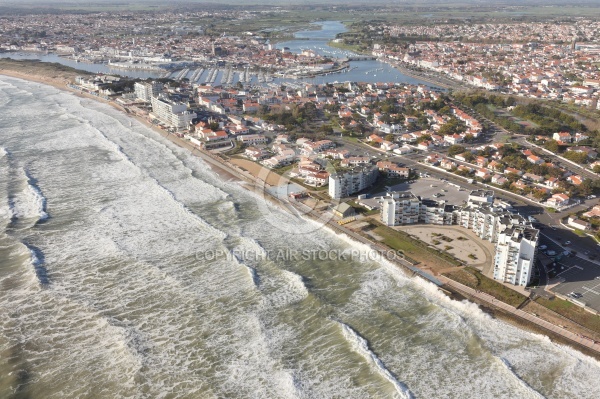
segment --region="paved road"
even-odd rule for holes
[[[556,326],[529,313],[525,312],[505,303],[499,301],[487,294],[482,292],[478,292],[471,288],[455,281],[442,276],[438,276],[439,280],[445,284],[465,294],[469,297],[475,298],[492,306],[503,310],[510,314],[530,322],[544,329],[552,332],[568,340],[590,349],[600,354],[600,344],[587,337],[581,336],[572,332]]]
[[[580,166],[576,166],[561,159],[558,156],[539,150],[538,147],[527,141],[527,135],[515,134],[496,124],[475,111],[474,109],[467,107],[461,104],[462,109],[464,109],[478,120],[487,122],[491,128],[491,132],[494,137],[495,141],[501,141],[502,136],[507,135],[512,136],[513,141],[524,147],[535,149],[542,152],[544,158],[550,158],[554,164],[559,165],[575,173],[588,178],[595,179],[599,177],[591,171]]]
[[[582,296],[578,298],[571,298],[595,310],[600,311],[600,263],[582,253],[578,252],[578,256],[573,257],[562,255],[565,250],[572,251],[574,242],[568,245],[564,244],[566,240],[560,239],[546,235],[545,232],[541,234],[540,245],[547,245],[547,250],[555,251],[557,255],[555,257],[555,267],[552,263],[548,267],[550,279],[549,281],[550,291],[567,296],[572,293],[576,293]],[[598,254],[597,245],[593,252],[588,255],[594,255]],[[547,255],[538,255],[542,257]]]

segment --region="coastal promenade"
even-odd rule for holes
[[[586,337],[567,330],[498,300],[487,294],[475,290],[443,276],[433,276],[404,260],[390,248],[378,242],[373,241],[343,226],[338,225],[336,221],[331,218],[324,217],[323,213],[315,210],[299,202],[290,201],[288,204],[265,189],[265,183],[244,170],[209,152],[201,149],[176,135],[157,128],[146,120],[128,113],[125,109],[114,102],[105,100],[74,89],[52,79],[32,79],[20,73],[2,73],[24,79],[34,80],[46,84],[51,84],[60,89],[69,91],[79,95],[109,104],[133,117],[164,137],[202,159],[216,172],[253,185],[255,190],[261,188],[267,198],[288,212],[290,204],[302,214],[324,224],[336,233],[342,234],[356,241],[366,245],[373,250],[377,251],[383,258],[400,267],[410,276],[418,276],[437,285],[441,289],[457,292],[474,301],[489,307],[499,309],[507,314],[536,326],[580,347],[585,348],[600,355],[600,344]],[[244,185],[247,189],[251,189],[248,185]]]
[[[441,275],[436,277],[445,285],[463,294],[469,298],[474,299],[491,307],[499,309],[513,316],[526,321],[576,344],[586,348],[600,355],[600,343],[596,342],[589,338],[572,332],[548,322],[532,314],[516,308],[498,300],[490,295],[459,283]]]
[[[391,263],[402,268],[408,275],[417,276],[435,284],[440,288],[458,292],[474,301],[502,311],[512,316],[534,325],[541,329],[556,335],[578,346],[583,347],[600,355],[600,343],[596,342],[591,339],[557,326],[527,312],[523,311],[496,299],[490,295],[473,289],[458,282],[441,275],[433,276],[410,263],[397,254],[390,248],[378,242],[373,241],[339,224],[332,218],[325,217],[323,213],[311,208],[300,202],[290,201],[286,203],[280,198],[272,194],[265,188],[269,187],[265,182],[246,171],[214,154],[198,147],[174,134],[159,129],[143,118],[134,116],[136,119],[179,146],[188,149],[191,153],[203,159],[216,172],[223,172],[236,179],[252,184],[255,190],[260,189],[266,197],[289,213],[290,209],[287,205],[291,204],[298,212],[318,222],[323,223],[333,231],[346,236],[369,247]],[[107,101],[120,110],[127,111],[112,101]],[[86,94],[86,97],[102,101],[101,99]]]

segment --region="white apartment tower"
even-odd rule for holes
[[[382,200],[381,204],[382,208],[381,213],[381,218],[383,223],[389,226],[408,224],[414,224],[419,222],[419,218],[421,201],[418,197],[409,192],[402,193],[396,192],[390,192]]]
[[[494,262],[494,279],[520,286],[526,286],[529,282],[531,278],[535,259],[538,236],[538,230],[522,226],[516,226],[507,228],[499,234],[496,246],[496,250]]]
[[[136,82],[134,85],[134,91],[137,98],[142,100],[146,102],[150,102],[152,97],[157,97],[162,90],[163,84],[159,82],[151,81],[153,82]]]
[[[336,199],[347,197],[372,185],[376,181],[378,174],[378,169],[373,165],[361,165],[345,171],[341,171],[333,173],[329,176],[329,186],[328,193],[331,198]]]

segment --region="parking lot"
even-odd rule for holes
[[[562,245],[549,239],[543,235],[539,244],[548,246],[544,251],[555,251],[557,255],[555,257],[555,266],[549,265],[548,270],[550,279],[549,284],[557,284],[550,291],[569,297],[571,299],[585,304],[591,308],[600,311],[600,265],[578,256],[564,256],[564,251],[569,249],[569,246]]]
[[[448,182],[433,178],[421,178],[411,183],[403,183],[391,186],[391,191],[409,191],[418,196],[425,199],[440,200],[444,200],[451,205],[461,205],[468,199],[469,191],[464,189],[461,191],[455,186]],[[383,195],[386,193],[380,193],[379,195]],[[437,193],[438,197],[434,197]]]

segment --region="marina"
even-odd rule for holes
[[[94,73],[117,74],[134,78],[170,78],[176,80],[188,79],[191,83],[230,86],[238,83],[263,85],[270,83],[289,85],[295,81],[322,84],[346,81],[367,82],[400,82],[412,84],[423,84],[436,87],[432,83],[405,75],[391,65],[376,60],[369,56],[363,56],[346,50],[342,50],[329,46],[329,41],[335,38],[337,34],[346,31],[345,25],[336,21],[319,22],[321,30],[300,31],[294,35],[298,39],[275,44],[277,48],[299,54],[306,50],[311,50],[318,54],[335,58],[344,65],[336,70],[315,72],[309,69],[299,69],[274,73],[265,69],[254,70],[249,66],[236,70],[230,65],[221,67],[209,62],[201,63],[180,63],[164,64],[161,68],[151,64],[110,61],[111,64],[79,62],[72,58],[63,57],[52,53],[32,53],[20,52],[0,53],[0,57],[9,57],[17,59],[39,59],[44,62],[55,62]]]

